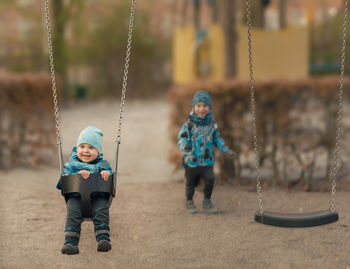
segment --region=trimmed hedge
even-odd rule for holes
[[[28,166],[35,167],[41,164],[48,164],[52,163],[53,159],[57,160],[56,132],[53,109],[53,101],[51,89],[51,79],[48,75],[42,74],[18,74],[0,73],[0,169],[7,169],[20,166]]]
[[[255,81],[257,127],[262,177],[267,183],[291,186],[297,183],[307,189],[313,189],[321,179],[329,179],[331,166],[332,154],[335,142],[335,132],[338,103],[338,77],[325,77],[293,81],[280,80],[276,81]],[[182,125],[186,120],[191,109],[191,103],[194,93],[198,90],[206,90],[212,94],[212,105],[214,117],[218,124],[219,130],[227,145],[237,153],[238,157],[233,161],[222,154],[217,155],[217,164],[219,168],[219,180],[226,180],[233,177],[241,183],[255,181],[254,159],[251,130],[250,101],[250,89],[249,82],[232,80],[221,82],[196,82],[190,85],[173,87],[169,93],[169,101],[171,105],[170,118],[170,133],[173,146],[169,154],[169,159],[177,169],[181,167],[181,153],[177,146],[177,135]],[[348,102],[349,98],[350,80],[346,78],[344,84],[344,101]],[[343,162],[340,171],[339,176],[343,178],[350,174]],[[343,160],[350,159],[349,152],[341,152]]]

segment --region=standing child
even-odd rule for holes
[[[70,159],[64,166],[62,176],[66,176],[74,174],[80,174],[85,180],[92,174],[100,174],[103,180],[107,181],[112,171],[108,161],[103,160],[102,149],[102,132],[94,126],[89,126],[81,132],[77,142],[77,146],[73,148]],[[83,219],[82,214],[81,198],[79,193],[73,193],[65,195],[67,210],[67,214],[65,228],[65,241],[62,250],[62,254],[79,254],[79,250],[78,246]],[[98,251],[109,251],[111,248],[110,239],[109,216],[109,194],[98,192],[93,192],[91,196],[91,203],[92,217],[96,239],[98,243],[97,248]],[[57,185],[57,189],[61,189],[60,180]]]
[[[195,188],[198,184],[201,177],[203,178],[205,186],[204,189],[204,199],[202,203],[203,208],[207,213],[212,214],[218,213],[218,211],[213,204],[211,200],[211,197],[214,185],[214,174],[213,170],[214,160],[214,155],[212,145],[214,145],[221,151],[234,158],[235,153],[226,146],[224,141],[220,136],[217,125],[212,117],[211,104],[211,97],[209,93],[205,91],[198,91],[194,96],[192,103],[192,110],[189,115],[189,119],[184,123],[178,135],[178,145],[183,155],[183,165],[185,169],[186,187],[186,208],[189,213],[194,214],[198,212],[193,201],[193,197]]]

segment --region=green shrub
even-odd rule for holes
[[[26,74],[22,75],[16,74],[0,73],[0,169],[6,169],[21,166],[36,166],[42,164],[48,164],[57,160],[56,151],[56,130],[53,109],[53,100],[51,90],[51,78],[43,74]]]

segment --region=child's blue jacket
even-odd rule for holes
[[[74,147],[71,154],[69,161],[64,165],[64,170],[63,168],[62,176],[66,176],[74,174],[78,174],[80,170],[86,170],[90,172],[92,174],[97,174],[104,170],[105,170],[109,171],[112,175],[112,170],[110,165],[108,161],[104,160],[103,159],[103,154],[99,154],[98,156],[93,162],[89,163],[82,162],[78,157],[77,154],[77,149],[78,148]],[[61,189],[61,184],[60,180],[59,180],[56,187],[57,189]]]
[[[188,167],[207,166],[212,166],[214,163],[214,154],[212,146],[216,146],[220,151],[226,153],[229,148],[225,144],[224,140],[220,136],[217,125],[213,119],[209,124],[205,125],[201,125],[197,124],[190,119],[184,123],[178,135],[178,145],[183,155],[183,159],[184,158],[189,155],[190,157],[186,165],[183,160],[183,165]]]

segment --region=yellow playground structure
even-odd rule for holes
[[[290,27],[285,29],[276,31],[269,31],[258,29],[252,29],[252,36],[254,37],[253,48],[254,75],[257,80],[268,80],[277,78],[288,79],[299,79],[307,77],[309,73],[308,63],[309,61],[309,35],[307,27],[293,28]],[[213,24],[206,30],[199,33],[201,37],[196,36],[194,25],[189,25],[175,28],[173,40],[173,82],[176,84],[184,84],[197,79],[198,73],[196,68],[202,69],[199,71],[206,78],[213,80],[220,80],[225,78],[225,51],[225,37],[222,29],[218,24]],[[238,40],[237,43],[237,79],[248,80],[249,78],[247,39],[247,28],[240,25],[237,29]],[[200,63],[196,66],[196,57]]]

